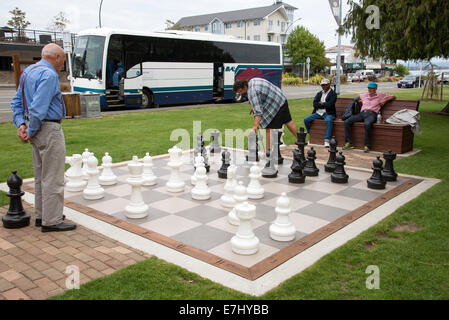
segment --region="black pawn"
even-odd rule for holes
[[[347,183],[349,177],[346,173],[344,168],[345,162],[345,158],[342,153],[340,151],[336,158],[336,167],[334,171],[331,175],[331,181],[334,183]]]
[[[288,175],[288,179],[290,183],[304,183],[305,181],[306,176],[305,176],[303,171],[305,163],[305,161],[301,161],[300,150],[296,149],[294,150],[293,151],[293,162],[291,166],[292,172]]]
[[[225,149],[222,153],[222,165],[218,171],[218,177],[223,179],[227,179],[227,172],[228,168],[230,165],[230,152],[226,150]]]
[[[382,173],[382,177],[387,181],[396,181],[398,175],[395,171],[393,167],[393,162],[396,158],[396,153],[392,153],[391,149],[389,152],[383,153],[383,156],[385,160],[385,166],[381,173]]]
[[[324,167],[326,172],[332,172],[334,171],[336,167],[336,162],[335,164],[336,159],[337,149],[337,141],[334,136],[330,139],[329,144],[330,146],[328,151],[329,153],[329,158],[327,163]]]
[[[282,132],[278,131],[278,142],[277,147],[278,159],[277,163],[279,164],[283,164],[284,160],[284,159],[281,154],[280,149],[282,134]]]
[[[373,161],[373,165],[372,170],[373,168],[373,173],[371,177],[367,180],[368,188],[373,189],[385,189],[386,183],[386,182],[382,176],[382,167],[383,163],[379,156],[377,156],[377,158]]]
[[[30,215],[25,212],[23,208],[21,197],[25,194],[20,188],[22,184],[22,179],[18,174],[17,176],[17,171],[12,171],[12,175],[8,178],[7,183],[9,190],[6,194],[10,199],[10,206],[8,211],[6,215],[2,217],[3,226],[8,229],[13,229],[25,227],[29,225],[30,221]]]
[[[316,165],[315,163],[316,157],[316,152],[313,147],[310,148],[307,154],[307,160],[305,164],[304,170],[304,174],[307,176],[318,176],[319,170]]]

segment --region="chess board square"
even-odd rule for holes
[[[156,232],[166,236],[171,237],[187,230],[192,229],[199,226],[200,224],[191,220],[181,217],[174,215],[169,215],[164,217],[147,222],[139,225],[145,228]]]
[[[263,202],[262,204],[257,204],[256,207],[256,219],[258,219],[266,222],[270,222],[274,221],[277,215],[275,211],[275,207],[267,205],[266,206]]]
[[[111,186],[105,188],[106,191],[107,189],[107,193],[120,197],[125,197],[129,195],[131,195],[132,189],[133,188],[129,185],[125,183],[126,184],[119,184]]]
[[[233,252],[232,250],[230,240],[224,243],[213,248],[207,251],[222,258],[227,259],[234,262],[247,267],[250,267],[279,251],[279,248],[272,247],[262,243],[259,244],[259,250],[255,254],[251,255],[240,255]]]
[[[280,194],[284,192],[287,193],[293,191],[297,189],[297,186],[295,185],[284,184],[276,182],[271,182],[263,185],[265,191],[268,192],[280,195]]]
[[[313,203],[313,202],[306,200],[303,199],[289,198],[290,202],[290,207],[292,211],[295,211],[299,209],[307,206]],[[263,202],[264,205],[271,207],[273,211],[277,205],[277,201],[280,196],[279,196]]]
[[[126,211],[124,210],[118,212],[111,215],[113,216],[120,219],[131,223],[136,225],[140,225],[144,223],[168,216],[170,214],[154,208],[149,207],[148,214],[145,218],[138,218],[140,219],[132,218],[128,218],[126,215]]]
[[[155,190],[147,190],[142,192],[142,196],[143,200],[146,204],[148,204],[159,201],[164,200],[170,198],[170,195],[166,194],[167,193],[162,193]],[[128,196],[128,197],[130,201],[131,196]]]
[[[351,198],[359,199],[360,200],[369,201],[373,200],[379,196],[379,193],[371,191],[372,190],[365,190],[353,188],[348,188],[344,190],[336,194],[336,195],[345,196]]]
[[[228,241],[232,238],[233,234],[228,232],[205,225],[201,225],[197,227],[178,234],[173,237],[173,239],[202,250],[206,251]]]
[[[105,201],[110,200],[117,198],[117,196],[105,192],[104,195],[104,197],[96,200],[90,200],[84,199],[83,193],[80,193],[66,198],[67,200],[78,203],[82,205],[90,207],[90,205]]]
[[[277,241],[273,239],[270,237],[269,228],[271,224],[272,223],[268,224],[265,224],[253,230],[254,234],[259,238],[260,242],[266,245],[280,249],[287,247],[297,240],[307,235],[307,234],[299,232],[295,232],[295,237],[293,240],[284,242],[282,241]]]
[[[185,185],[184,190],[180,192],[174,193],[168,191],[166,185],[167,181],[162,182],[164,183],[158,184],[158,187],[153,189],[152,190],[169,195],[170,196],[179,196],[190,192],[193,187],[192,185],[191,187],[190,179],[189,181],[185,181]]]
[[[170,170],[165,168],[164,168],[157,167],[152,170],[155,176],[158,177],[169,175],[170,175]]]
[[[231,209],[230,209],[224,214],[226,215],[222,217],[207,223],[207,225],[213,227],[217,229],[223,230],[230,233],[234,234],[238,231],[238,226],[233,225],[228,222],[228,214]],[[251,224],[253,228],[254,229],[259,227],[262,225],[266,224],[266,222],[255,218],[251,220]]]
[[[346,184],[341,184],[333,183],[329,181],[330,182],[314,182],[310,184],[305,184],[304,189],[321,192],[332,194],[334,194],[342,191],[348,187],[348,185]],[[306,181],[307,179],[309,177],[306,177]]]
[[[97,202],[93,204],[89,205],[89,207],[107,214],[111,215],[120,211],[124,210],[127,205],[129,204],[129,200],[122,198],[116,198],[114,199],[113,199],[102,201]]]
[[[291,221],[295,226],[298,231],[305,234],[309,234],[323,227],[328,224],[330,222],[319,218],[301,214],[296,212],[292,212],[289,217]]]
[[[318,203],[313,203],[306,207],[302,208],[299,210],[294,210],[298,213],[314,217],[331,222],[345,215],[351,211]]]
[[[187,200],[192,201],[201,205],[201,204],[205,204],[207,202],[218,200],[219,200],[222,195],[222,194],[217,193],[215,192],[211,192],[211,198],[207,200],[197,200],[192,198],[191,192],[187,193],[185,193],[177,197]]]
[[[172,197],[164,200],[154,202],[149,204],[149,206],[163,211],[172,214],[191,208],[193,208],[199,206],[200,204],[187,200],[176,197]]]
[[[368,172],[356,170],[347,170],[347,173],[350,177],[350,179],[365,180],[365,181],[371,177],[372,173],[373,172]]]
[[[387,182],[386,187],[387,188],[379,190],[377,189],[372,189],[368,188],[367,183],[367,181],[361,181],[358,183],[353,185],[352,188],[354,188],[362,190],[374,192],[379,194],[384,193],[391,190],[392,189],[396,187],[392,185],[393,184]]]
[[[318,191],[314,191],[302,188],[300,188],[288,193],[287,192],[287,197],[296,199],[301,199],[313,202],[315,202],[325,198],[329,196],[331,194]]]
[[[126,180],[130,177],[130,174],[129,173],[125,173],[123,174],[117,175],[117,180],[118,184],[127,184]]]
[[[221,217],[226,216],[229,210],[215,208],[208,206],[204,205],[178,212],[176,215],[204,224],[217,219]]]
[[[344,209],[351,211],[356,209],[361,206],[365,204],[367,201],[352,198],[339,195],[331,195],[328,197],[318,201],[317,203],[336,207]]]

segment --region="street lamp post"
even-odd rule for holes
[[[103,0],[101,0],[99,10],[99,26],[101,29],[101,12],[102,4]]]

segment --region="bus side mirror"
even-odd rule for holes
[[[98,79],[102,79],[102,69],[98,69],[96,72],[96,77],[97,75]]]

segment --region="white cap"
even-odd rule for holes
[[[320,83],[320,85],[326,84],[330,84],[330,81],[326,78],[324,78]]]

